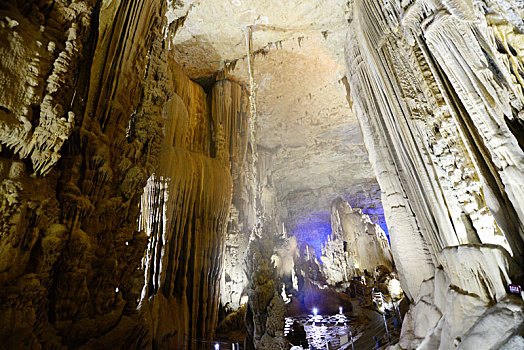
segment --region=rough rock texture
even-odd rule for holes
[[[60,150],[72,132],[75,122],[82,119],[72,108],[76,98],[77,67],[82,58],[83,45],[87,43],[88,33],[98,28],[91,28],[91,17],[95,1],[83,1],[70,4],[64,2],[54,6],[50,4],[38,4],[28,1],[3,2],[0,11],[0,33],[2,40],[0,47],[2,77],[0,79],[0,88],[3,92],[0,98],[0,143],[12,154],[18,155],[22,159],[29,159],[34,171],[40,174],[46,174],[60,157]]]
[[[139,309],[150,323],[153,334],[155,348],[170,348],[181,346],[184,341],[192,348],[199,348],[199,344],[193,339],[212,339],[217,325],[220,288],[218,281],[221,275],[224,256],[224,241],[228,220],[233,184],[232,173],[237,181],[240,175],[238,168],[242,165],[247,146],[247,124],[249,117],[246,92],[239,84],[225,80],[216,82],[210,95],[211,106],[207,106],[208,99],[203,89],[197,84],[191,81],[174,64],[171,69],[175,70],[174,93],[164,107],[164,136],[158,169],[149,179],[142,198],[140,227],[150,237],[144,263],[146,278]]]
[[[145,348],[181,344],[185,332],[188,336],[211,337],[216,323],[224,238],[234,182],[240,178],[242,162],[246,152],[248,109],[246,93],[238,84],[225,80],[216,83],[208,98],[202,88],[188,79],[169,55],[169,43],[187,10],[165,2],[58,2],[53,4],[18,1],[0,4],[0,88],[0,141],[3,146],[0,158],[1,223],[0,256],[0,344],[8,348]]]
[[[8,348],[138,348],[150,346],[148,330],[138,319],[136,308],[143,279],[139,267],[148,237],[137,230],[138,205],[142,189],[155,166],[161,142],[162,106],[167,98],[163,36],[165,4],[158,2],[104,2],[103,6],[93,1],[55,2],[4,1],[0,6],[0,91],[1,193],[0,280],[0,344]]]
[[[278,288],[264,288],[274,274],[295,283],[304,276],[318,284],[327,283],[314,259],[331,231],[346,232],[341,208],[331,221],[330,203],[339,196],[383,225],[387,216],[393,254],[401,283],[411,302],[399,346],[410,348],[517,348],[522,345],[522,298],[506,296],[506,283],[522,283],[524,248],[524,188],[523,3],[518,0],[351,0],[272,1],[268,0],[146,1],[29,1],[1,1],[0,7],[0,346],[8,348],[142,348],[178,346],[187,337],[211,338],[217,321],[218,301],[237,307],[245,294],[251,294],[252,337],[259,347],[281,343],[278,331],[283,312]],[[263,220],[271,223],[271,233],[282,245],[258,262],[246,249],[253,227],[257,233]],[[282,248],[308,256],[295,274]],[[259,115],[248,123],[248,98]],[[242,257],[249,260],[249,280],[242,275]],[[343,245],[328,243],[326,252],[344,250]],[[250,97],[238,83],[250,83]],[[283,244],[287,232],[297,237]],[[280,266],[274,273],[272,259]]]
[[[373,271],[382,264],[392,270],[392,258],[388,240],[385,234],[379,226],[372,223],[368,216],[364,214],[359,210],[353,210],[349,204],[339,197],[332,205],[332,233],[322,250],[322,272],[328,284],[333,286],[339,283],[350,283],[352,276],[361,276],[364,270]]]
[[[252,26],[255,31],[253,38],[253,51],[260,53],[265,49],[283,45],[287,42],[294,41],[298,44],[312,36],[317,36],[325,42],[321,45],[330,53],[329,61],[336,60],[342,64],[344,54],[342,45],[347,27],[347,1],[335,0],[319,0],[282,2],[271,0],[209,0],[205,2],[191,0],[187,3],[193,3],[182,28],[173,39],[173,45],[176,51],[175,58],[188,72],[191,77],[209,76],[226,67],[242,66],[235,74],[247,76],[244,35],[247,26]],[[264,74],[275,72],[274,68],[268,71],[259,71]]]
[[[276,249],[274,258],[280,276],[287,282],[292,282],[286,286],[288,292],[308,293],[301,285],[300,280],[304,279],[322,288],[328,287],[343,290],[348,287],[353,277],[362,276],[367,272],[372,273],[380,266],[384,268],[390,273],[393,269],[393,260],[387,236],[378,225],[371,222],[370,218],[359,209],[353,209],[343,198],[337,198],[331,205],[331,222],[327,229],[327,240],[321,244],[320,253],[316,252],[316,247],[306,243],[301,243],[296,236],[290,236],[280,248]],[[304,231],[303,235],[311,241],[312,231]]]
[[[362,127],[365,141],[382,190],[382,199],[391,237],[392,250],[403,288],[414,303],[404,325],[400,346],[410,348],[431,340],[434,348],[449,349],[452,342],[472,344],[479,335],[470,328],[478,320],[482,320],[487,307],[505,298],[505,284],[511,282],[522,283],[523,231],[522,196],[524,173],[524,153],[522,147],[523,103],[519,51],[521,41],[522,5],[516,1],[431,1],[355,0],[352,5],[352,19],[346,42],[346,56],[348,72],[348,92]],[[485,337],[500,345],[506,334],[493,332]],[[523,306],[521,298],[510,302],[517,311]]]
[[[272,232],[270,222],[266,221],[261,229],[260,236],[254,235],[250,242],[246,256],[245,267],[249,282],[248,291],[249,300],[247,305],[246,316],[246,325],[247,335],[245,343],[245,349],[268,349],[272,350],[289,349],[290,345],[284,336],[284,331],[286,308],[278,289],[279,285],[276,270],[271,259],[274,249],[274,235]]]
[[[221,293],[220,298],[221,305],[227,308],[236,309],[240,306],[242,297],[246,297],[247,280],[244,271],[243,259],[248,245],[251,233],[257,221],[257,215],[255,207],[255,197],[258,187],[258,182],[255,178],[250,144],[251,142],[248,132],[248,122],[244,119],[244,124],[238,125],[240,132],[238,136],[244,143],[240,145],[235,145],[236,153],[231,159],[233,184],[232,201],[225,242],[225,248],[224,267],[220,282]]]

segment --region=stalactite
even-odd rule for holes
[[[188,79],[176,63],[171,61],[170,68],[174,75],[174,94],[164,106],[164,139],[157,171],[150,177],[141,201],[140,227],[149,237],[148,248],[143,263],[146,278],[140,304],[140,313],[152,322],[149,326],[153,333],[154,348],[177,347],[184,343],[191,348],[200,348],[192,339],[211,340],[218,321],[219,285],[225,258],[226,233],[233,189],[242,187],[241,173],[246,156],[249,115],[246,92],[239,84],[226,80],[216,82],[208,98],[201,87]]]
[[[82,33],[91,30],[90,17],[94,7],[94,1],[84,1],[75,9],[74,5],[63,5],[54,7],[44,6],[31,6],[22,1],[13,3],[5,3],[1,12],[0,29],[6,45],[2,45],[0,51],[2,57],[1,70],[10,78],[2,80],[0,87],[4,92],[0,97],[1,114],[0,123],[0,144],[22,158],[30,159],[35,173],[46,174],[57,162],[61,156],[60,152],[65,142],[71,134],[75,123],[78,118],[72,108],[76,95],[75,85],[77,77],[74,73],[81,59],[83,46],[86,40]],[[27,50],[11,49],[27,45]],[[71,14],[65,16],[65,11]]]
[[[460,340],[491,305],[506,298],[505,284],[522,281],[522,219],[516,198],[520,196],[523,154],[515,135],[517,123],[506,125],[507,115],[517,119],[524,100],[518,81],[510,76],[508,53],[509,48],[498,31],[499,51],[493,32],[497,33],[497,23],[490,29],[485,15],[497,8],[493,1],[489,11],[470,2],[417,0],[409,2],[357,0],[353,4],[353,19],[346,46],[349,92],[361,124],[383,194],[383,201],[391,237],[392,249],[403,287],[414,303],[403,327],[400,346],[411,348],[423,344],[448,348],[453,338],[458,346]],[[413,225],[403,233],[398,231],[399,219],[409,217]],[[475,316],[466,315],[467,308],[476,308]],[[504,340],[492,333],[488,338],[496,342]],[[509,307],[502,302],[500,308]]]

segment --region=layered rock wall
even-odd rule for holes
[[[384,209],[389,228],[393,253],[403,288],[412,301],[423,306],[413,308],[411,315],[425,316],[404,324],[402,347],[414,347],[433,329],[432,343],[447,349],[451,329],[459,324],[465,329],[454,333],[460,343],[460,332],[464,333],[489,305],[505,297],[505,283],[521,282],[523,249],[522,181],[524,173],[524,154],[521,143],[523,102],[519,52],[521,33],[515,21],[521,15],[518,4],[511,2],[481,1],[475,3],[460,1],[382,1],[355,0],[352,5],[352,20],[346,43],[346,58],[348,70],[348,91],[361,125],[367,147],[381,187]],[[467,316],[456,310],[471,302],[476,303],[479,311],[465,322]],[[455,308],[444,308],[435,301],[443,295],[456,302]],[[491,269],[488,261],[496,261],[503,276]],[[472,274],[469,285],[462,284],[463,274]],[[486,293],[477,294],[480,289],[488,289]]]

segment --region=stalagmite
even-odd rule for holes
[[[374,271],[377,266],[385,266],[392,271],[392,258],[391,253],[386,235],[378,225],[372,223],[368,216],[352,209],[347,202],[339,198],[332,203],[332,234],[322,249],[322,270],[328,284],[333,286],[342,282],[348,284],[352,277],[361,276],[364,271]]]

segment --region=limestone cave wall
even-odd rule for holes
[[[524,218],[522,210],[524,163],[522,139],[524,98],[522,92],[521,22],[522,9],[516,2],[478,1],[431,1],[355,0],[352,4],[352,18],[346,42],[346,59],[348,71],[348,92],[359,120],[382,193],[382,200],[390,234],[392,250],[403,288],[414,305],[404,323],[400,345],[410,348],[418,345],[469,348],[475,337],[467,337],[482,329],[474,323],[494,302],[521,321],[522,307],[516,299],[516,308],[508,310],[505,284],[522,281]],[[493,334],[485,337],[484,347],[501,345],[516,332],[518,322],[510,324],[504,334]]]
[[[349,285],[352,277],[365,275],[364,271],[372,272],[379,266],[386,266],[391,272],[393,263],[389,243],[385,233],[379,226],[371,222],[370,217],[358,209],[353,209],[343,198],[338,198],[332,203],[331,212],[331,222],[332,234],[323,246],[321,259],[323,263],[321,269],[329,286],[333,286],[341,283]]]
[[[137,317],[137,305],[143,280],[139,268],[148,237],[137,229],[138,205],[143,187],[156,166],[162,138],[162,108],[170,93],[166,71],[164,29],[169,27],[164,14],[166,3],[151,1],[136,2],[128,1],[104,2],[87,1],[65,2],[2,1],[0,5],[0,92],[1,193],[0,284],[0,344],[7,348],[146,348],[150,343],[149,331]]]

